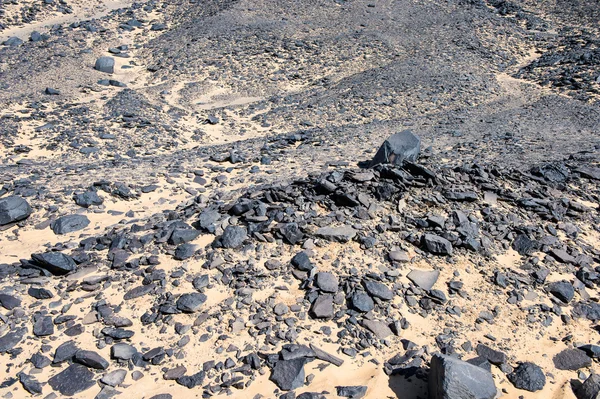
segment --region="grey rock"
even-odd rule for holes
[[[195,387],[200,385],[203,383],[205,376],[205,372],[202,370],[197,373],[193,375],[189,376],[183,376],[177,379],[176,382],[180,385],[187,387],[189,389],[195,388]]]
[[[32,254],[32,258],[35,264],[47,270],[54,275],[64,275],[76,270],[77,266],[73,258],[61,252],[47,252],[40,254]]]
[[[363,279],[362,283],[366,290],[368,294],[372,296],[383,300],[388,301],[392,299],[394,295],[392,291],[384,284],[376,281],[367,279]]]
[[[184,366],[177,366],[177,367],[167,370],[163,375],[163,379],[168,380],[175,380],[179,378],[184,376],[188,369]]]
[[[453,250],[452,245],[447,239],[431,234],[424,234],[422,238],[423,243],[428,251],[434,254],[439,255],[452,255]]]
[[[578,399],[598,399],[600,396],[600,375],[596,374],[591,374],[584,382],[584,383],[575,390],[575,394]]]
[[[300,251],[302,252],[297,253],[291,260],[292,265],[298,269],[302,271],[308,271],[313,270],[314,266],[305,251]]]
[[[97,353],[92,351],[84,350],[79,350],[75,355],[73,360],[75,362],[91,368],[103,370],[107,369],[110,363]]]
[[[98,206],[102,204],[104,200],[100,197],[98,195],[95,191],[90,190],[80,194],[74,195],[74,199],[76,204],[82,207],[87,208],[91,206]]]
[[[270,378],[280,389],[287,391],[298,388],[304,385],[305,376],[304,367],[308,359],[304,358],[297,358],[290,360],[281,360],[277,362],[273,368]]]
[[[0,294],[0,303],[4,308],[8,310],[12,310],[20,306],[22,301],[18,298],[12,295],[4,294]]]
[[[79,349],[74,341],[67,341],[60,345],[56,348],[52,363],[56,365],[56,364],[60,364],[68,360],[72,360],[75,355]]]
[[[576,371],[582,368],[591,366],[593,360],[587,355],[585,351],[578,349],[565,349],[553,357],[553,362],[556,368],[560,370],[572,370]]]
[[[500,351],[495,350],[484,344],[478,344],[476,351],[477,354],[492,364],[497,365],[503,364],[507,362],[507,358],[506,354]]]
[[[330,294],[323,294],[318,296],[312,304],[310,309],[310,313],[313,318],[322,319],[328,319],[333,318],[334,314],[333,301],[333,296]]]
[[[280,228],[280,232],[289,244],[294,245],[298,243],[303,239],[304,235],[297,224],[298,223],[288,223]]]
[[[156,287],[154,284],[150,284],[146,285],[142,285],[134,288],[125,293],[124,298],[126,300],[134,299],[140,297],[149,293],[153,291]]]
[[[56,220],[51,224],[51,228],[55,234],[60,235],[66,234],[77,231],[81,230],[88,226],[90,223],[89,219],[85,215],[69,215],[61,217]]]
[[[137,351],[133,346],[125,343],[117,343],[111,347],[111,358],[119,360],[129,360],[133,358]]]
[[[19,380],[26,391],[33,395],[42,393],[42,387],[41,383],[37,381],[34,377],[21,372],[18,376],[19,376]]]
[[[18,328],[13,331],[9,332],[0,338],[0,353],[4,353],[14,348],[18,344],[20,343],[24,336],[27,332],[27,328]]]
[[[192,313],[198,311],[201,307],[206,301],[207,299],[206,295],[199,293],[188,293],[180,296],[176,303],[177,308],[183,312],[188,313]]]
[[[320,272],[315,275],[315,284],[320,290],[324,292],[333,293],[337,292],[339,283],[337,276],[330,272]]]
[[[185,243],[180,245],[176,248],[176,249],[174,253],[174,258],[177,260],[185,260],[191,258],[195,253],[197,249],[197,246],[193,244],[189,243]]]
[[[40,300],[49,299],[53,297],[54,296],[52,292],[44,288],[42,288],[30,287],[28,290],[28,294],[33,297]]]
[[[372,160],[369,165],[371,168],[379,164],[388,163],[398,165],[402,165],[404,161],[415,162],[420,154],[420,139],[409,130],[405,130],[389,137],[381,146]]]
[[[222,236],[218,240],[220,246],[224,248],[229,248],[233,249],[241,247],[244,241],[247,237],[247,231],[245,227],[239,226],[227,226],[224,231]]]
[[[101,72],[112,74],[114,71],[115,61],[113,57],[104,56],[98,58],[95,63],[95,69]]]
[[[380,321],[374,320],[365,319],[360,323],[375,335],[379,339],[383,339],[393,334],[389,326],[385,323]]]
[[[309,344],[310,348],[314,353],[315,355],[319,360],[326,361],[339,367],[344,363],[343,359],[337,357],[319,348],[312,344]]]
[[[52,335],[54,332],[54,324],[51,316],[47,316],[38,315],[34,316],[33,333],[39,337]]]
[[[315,234],[319,237],[329,241],[333,241],[343,243],[345,243],[351,240],[356,236],[357,232],[355,229],[350,226],[346,225],[345,226],[333,227],[322,227],[317,230]]]
[[[39,369],[43,369],[51,364],[51,360],[47,357],[40,353],[34,353],[29,360],[34,367]]]
[[[109,399],[114,397],[123,392],[121,392],[110,386],[103,386],[101,390],[95,397],[95,399]]]
[[[420,288],[427,291],[431,290],[437,281],[439,277],[440,272],[436,270],[426,270],[413,269],[407,276],[407,278]]]
[[[351,299],[351,303],[353,308],[358,311],[365,313],[370,311],[374,309],[374,303],[371,297],[366,293],[362,291],[357,291],[352,294]]]
[[[127,374],[127,370],[123,369],[118,369],[116,370],[115,370],[105,374],[100,380],[102,383],[113,387],[117,386],[123,383]]]
[[[95,385],[94,377],[94,373],[84,366],[83,365],[74,363],[59,373],[49,379],[48,382],[52,389],[59,392],[63,395],[68,396],[72,396],[88,389]]]
[[[185,243],[192,241],[198,237],[202,233],[198,230],[190,229],[175,229],[172,233],[169,239],[169,244],[173,245],[177,245]]]
[[[436,354],[432,357],[430,372],[428,380],[429,388],[429,398],[434,399],[492,399],[496,397],[497,391],[492,374],[486,370],[455,358],[443,355]]]
[[[8,197],[0,199],[0,225],[5,225],[23,220],[29,217],[32,212],[32,209],[27,201],[20,197],[16,196],[8,196]]]
[[[554,282],[548,285],[547,290],[550,293],[560,300],[565,303],[569,303],[574,297],[575,293],[573,285],[569,281],[564,280],[560,281]]]
[[[337,395],[340,397],[344,397],[352,399],[358,399],[363,398],[366,394],[367,390],[367,386],[336,386]]]
[[[507,376],[509,380],[516,388],[526,390],[532,392],[538,391],[543,389],[546,383],[546,379],[542,369],[534,363],[528,362],[523,362],[514,371]]]

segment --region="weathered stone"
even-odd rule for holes
[[[431,367],[429,377],[429,398],[434,399],[492,399],[496,397],[497,391],[492,374],[486,370],[455,358],[443,355],[435,354],[431,360]]]

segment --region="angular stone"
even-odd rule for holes
[[[42,268],[47,270],[54,275],[64,275],[73,271],[76,270],[77,266],[74,260],[69,256],[61,252],[48,252],[40,254],[32,254],[32,258],[33,262]]]
[[[183,376],[177,379],[176,382],[180,385],[187,387],[189,389],[191,389],[202,384],[205,377],[205,372],[202,370],[197,373],[193,375],[189,376]]]
[[[56,365],[64,362],[68,360],[72,360],[76,353],[79,349],[74,341],[67,341],[57,347],[55,351],[54,357],[52,363]]]
[[[89,219],[85,216],[76,214],[74,215],[69,215],[61,217],[56,220],[51,224],[51,228],[56,235],[62,235],[81,230],[88,226],[90,223]]]
[[[386,323],[380,321],[365,319],[360,323],[375,335],[379,339],[384,339],[389,336],[393,334],[390,328]]]
[[[13,349],[16,345],[20,343],[24,336],[27,332],[27,328],[18,328],[13,331],[9,332],[0,338],[0,353],[4,353]]]
[[[495,350],[484,344],[478,344],[476,351],[477,354],[492,364],[497,365],[503,364],[507,362],[507,358],[506,354],[500,351]]]
[[[564,280],[551,283],[547,286],[547,291],[563,302],[568,304],[574,297],[575,293],[573,285],[569,281]]]
[[[304,385],[305,375],[304,366],[308,360],[305,358],[298,358],[290,360],[279,360],[272,369],[272,373],[269,380],[273,381],[280,389],[287,391],[298,388]]]
[[[198,230],[190,229],[175,229],[172,233],[168,241],[172,245],[177,245],[185,243],[192,241],[198,237],[202,233]]]
[[[429,234],[424,234],[422,238],[423,243],[429,252],[438,255],[452,255],[453,250],[452,245],[449,241],[444,238],[435,235]]]
[[[16,196],[8,196],[8,197],[0,199],[0,226],[5,225],[23,220],[29,217],[32,212],[32,209],[27,201],[20,197]]]
[[[114,72],[115,61],[113,57],[103,56],[104,57],[100,57],[96,60],[94,68],[99,71],[102,72],[106,73],[113,74]]]
[[[329,241],[333,241],[343,243],[350,241],[356,236],[357,232],[353,227],[345,225],[347,226],[331,227],[323,227],[319,228],[316,232],[316,236],[324,239]]]
[[[53,322],[52,317],[48,316],[44,316],[38,315],[40,316],[34,316],[34,320],[33,331],[34,335],[39,337],[52,335],[54,332],[54,326]]]
[[[104,375],[100,380],[102,383],[110,386],[115,387],[123,383],[127,374],[127,370],[123,369],[118,369],[113,371],[112,371]]]
[[[147,294],[151,292],[157,287],[153,284],[149,284],[147,285],[142,285],[134,288],[128,291],[124,296],[124,300],[128,300],[137,298]]]
[[[420,139],[409,130],[404,130],[391,136],[387,139],[386,139],[373,158],[368,166],[371,168],[379,164],[387,163],[397,165],[403,165],[404,161],[414,162],[417,160],[420,154]]]
[[[196,245],[189,243],[185,243],[180,245],[176,248],[176,249],[174,253],[174,258],[177,260],[185,260],[191,258],[195,253],[197,249],[197,245]]]
[[[176,303],[177,308],[181,311],[187,313],[192,313],[198,311],[201,307],[206,301],[207,299],[206,295],[199,293],[188,293],[180,296]]]
[[[585,367],[589,367],[592,363],[592,359],[582,350],[578,349],[566,349],[556,354],[553,358],[553,362],[556,368],[560,370],[571,370],[575,371]]]
[[[333,301],[333,296],[330,294],[323,294],[318,296],[312,304],[310,309],[310,313],[313,318],[322,319],[329,319],[333,318],[334,314]]]
[[[296,223],[288,223],[280,228],[280,232],[289,244],[294,245],[298,243],[303,239],[304,235]]]
[[[575,394],[578,399],[598,399],[600,396],[600,375],[596,374],[591,374],[584,382],[584,383],[575,390]]]
[[[312,270],[315,266],[311,263],[310,259],[306,253],[306,252],[302,251],[298,253],[291,259],[291,264],[299,270],[304,271],[308,271]]]
[[[109,362],[97,353],[92,351],[84,350],[79,350],[75,355],[73,360],[77,363],[81,364],[90,368],[104,370],[109,367]]]
[[[0,303],[4,308],[8,310],[12,310],[20,306],[22,301],[18,298],[14,296],[6,294],[0,294]]]
[[[374,309],[374,303],[370,296],[366,293],[362,291],[356,291],[352,294],[351,299],[352,307],[356,310],[365,313],[370,311]]]
[[[63,395],[68,396],[72,396],[88,389],[95,385],[94,377],[94,373],[92,372],[86,367],[82,365],[74,363],[59,373],[49,379],[48,382],[52,389],[59,392]]]
[[[528,362],[523,362],[514,371],[507,376],[509,380],[516,388],[526,390],[532,392],[538,391],[543,389],[546,383],[546,379],[542,369],[534,363]]]
[[[431,358],[431,365],[429,377],[429,398],[434,399],[492,399],[496,397],[497,391],[492,374],[486,370],[453,357],[436,354]]]
[[[326,361],[339,367],[344,363],[343,359],[337,357],[319,348],[312,344],[309,344],[310,348],[315,354],[315,355],[319,360]]]
[[[33,395],[42,393],[42,386],[40,382],[39,382],[33,377],[22,372],[18,374],[19,380],[26,391]]]
[[[87,208],[91,206],[98,206],[103,204],[103,199],[94,191],[89,190],[84,193],[74,195],[74,200],[76,204],[82,207]]]
[[[407,276],[407,278],[420,288],[427,291],[431,290],[437,281],[439,277],[440,272],[436,270],[426,270],[413,269]]]
[[[117,343],[111,347],[111,358],[119,360],[128,360],[133,358],[137,351],[133,346],[125,343]]]
[[[227,226],[224,231],[222,236],[218,240],[221,247],[225,248],[229,248],[233,249],[241,247],[243,243],[247,238],[247,231],[245,227],[239,226]]]
[[[362,282],[364,287],[368,294],[372,296],[386,301],[393,299],[394,293],[384,284],[373,280],[367,279],[363,279]]]
[[[28,294],[33,297],[37,299],[43,300],[52,298],[54,296],[52,292],[44,288],[29,287],[31,288],[28,289]]]
[[[163,379],[168,380],[175,380],[179,378],[184,376],[188,369],[184,366],[177,366],[177,367],[167,370],[163,375]]]

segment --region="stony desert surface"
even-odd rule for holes
[[[248,398],[489,399],[493,398],[592,399],[600,397],[600,114],[600,6],[586,0],[365,0],[149,0],[0,0],[0,398]]]

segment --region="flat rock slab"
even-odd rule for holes
[[[422,241],[427,250],[432,253],[438,255],[452,255],[453,249],[452,244],[446,239],[442,237],[436,235],[430,234],[423,234]]]
[[[61,252],[47,252],[40,254],[33,254],[32,257],[33,261],[39,266],[47,270],[54,275],[64,275],[76,270],[77,266],[74,260],[69,256]]]
[[[571,370],[575,371],[585,367],[589,367],[592,363],[592,359],[582,350],[578,349],[566,349],[554,356],[553,361],[556,368],[562,370]]]
[[[94,377],[94,373],[84,366],[76,363],[69,366],[65,369],[48,380],[48,382],[52,389],[59,392],[63,395],[68,396],[72,396],[88,389],[95,385]]]
[[[407,278],[420,288],[427,291],[431,290],[437,281],[439,277],[440,272],[436,270],[426,270],[413,269],[407,276]]]
[[[361,324],[375,335],[379,339],[383,339],[393,334],[389,326],[385,323],[380,321],[364,319]]]
[[[51,228],[56,235],[62,235],[81,230],[88,226],[90,223],[89,219],[83,215],[68,215],[59,218],[52,223],[51,224]]]
[[[19,344],[27,332],[27,328],[19,328],[6,334],[0,338],[0,353],[4,353],[14,348],[18,344]]]
[[[199,293],[188,293],[180,296],[176,303],[177,309],[185,313],[192,313],[198,311],[206,301],[207,299],[206,295]]]
[[[325,239],[329,241],[333,241],[343,243],[347,242],[351,240],[356,236],[357,232],[353,227],[345,225],[347,226],[331,227],[321,227],[316,231],[316,235],[321,238]]]
[[[297,359],[285,360],[281,360],[276,363],[272,371],[270,378],[280,389],[288,391],[303,386],[305,378],[304,366],[307,362],[307,358],[295,358]]]

